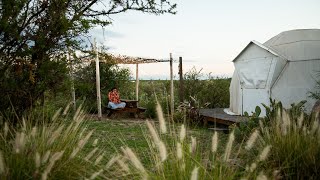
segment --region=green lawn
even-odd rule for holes
[[[104,118],[100,121],[94,118],[88,118],[85,125],[90,129],[95,129],[94,133],[90,141],[86,147],[88,152],[93,149],[94,146],[92,145],[95,139],[99,139],[97,146],[105,152],[106,159],[109,159],[119,151],[122,146],[128,146],[134,150],[141,159],[143,163],[148,163],[148,154],[150,150],[146,136],[149,136],[149,133],[145,123],[146,120],[140,119],[117,118],[107,119]],[[211,138],[213,134],[213,131],[203,127],[187,127],[187,141],[190,141],[190,136],[196,137],[199,147],[205,152],[210,150],[211,142]],[[179,134],[181,124],[176,124],[169,127],[173,134],[175,133]],[[173,148],[174,137],[169,135],[163,136],[161,137],[165,137],[167,143]],[[228,134],[221,133],[220,140],[226,141]],[[158,122],[154,120],[149,120],[155,123],[157,130],[158,128]]]
[[[286,116],[291,126],[277,126],[279,120],[271,121],[251,131],[259,133],[256,140],[252,140],[253,135],[244,135],[244,140],[234,131],[227,134],[222,132],[215,134],[213,130],[203,127],[185,127],[186,131],[181,131],[182,124],[166,122],[168,132],[164,134],[159,133],[159,125],[157,120],[147,119],[131,119],[124,117],[103,118],[99,121],[95,115],[82,114],[78,112],[74,118],[67,116],[55,119],[44,126],[42,124],[33,127],[27,124],[15,130],[11,130],[6,125],[0,133],[1,140],[0,159],[5,174],[0,174],[1,179],[24,179],[34,173],[36,177],[47,175],[52,178],[71,177],[75,176],[88,178],[98,176],[102,179],[118,178],[139,179],[148,175],[151,179],[188,179],[198,171],[197,178],[202,179],[238,179],[242,177],[250,179],[266,175],[273,178],[275,169],[281,173],[276,176],[287,178],[296,177],[318,177],[319,141],[320,133],[318,121],[303,124],[304,120],[295,121]],[[212,143],[213,133],[216,140]],[[251,148],[247,145],[251,143]]]

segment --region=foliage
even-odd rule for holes
[[[200,107],[198,100],[192,97],[191,99],[196,106],[197,107],[192,107],[191,104],[186,101],[182,103],[177,107],[175,112],[174,115],[174,121],[178,123],[182,123],[188,126],[197,127],[200,125],[201,127],[203,124],[203,118],[204,117],[200,116],[199,111],[200,108],[204,108],[206,107],[206,103],[204,106],[205,107]]]
[[[212,138],[212,145],[198,143],[205,139],[198,139],[194,136],[188,137],[189,130],[183,125],[176,129],[174,123],[173,126],[166,126],[167,122],[163,119],[159,119],[159,129],[156,129],[153,123],[146,121],[146,125],[149,131],[143,133],[148,144],[148,149],[142,158],[138,156],[139,152],[136,153],[133,149],[127,146],[122,147],[120,151],[113,157],[117,160],[121,159],[127,168],[126,172],[136,175],[136,179],[143,179],[147,178],[154,179],[240,179],[241,177],[248,178],[254,178],[259,175],[265,177],[260,167],[267,158],[270,146],[261,146],[263,150],[256,147],[257,153],[251,151],[251,147],[246,149],[234,146],[234,132],[230,134],[225,146],[221,145],[225,143],[220,141],[219,135],[216,131]],[[124,166],[118,163],[114,163],[115,169],[120,169]],[[250,160],[242,160],[242,157],[251,156]],[[147,159],[149,163],[145,164],[141,159]],[[256,139],[249,142],[253,144]],[[168,131],[165,127],[169,127]],[[207,139],[207,135],[203,138]]]
[[[69,47],[72,51],[87,49],[83,44],[90,29],[98,25],[105,26],[109,25],[111,21],[110,15],[122,13],[131,10],[155,14],[175,13],[176,4],[173,4],[166,0],[128,0],[120,1],[110,0],[106,1],[94,0],[60,0],[48,1],[26,0],[2,0],[0,10],[0,89],[3,90],[0,97],[2,104],[0,108],[1,112],[8,111],[14,107],[17,116],[21,116],[24,111],[31,107],[35,106],[40,98],[44,96],[45,91],[54,89],[61,84],[66,77],[66,66],[65,55]]]
[[[151,118],[155,118],[156,116],[156,100],[158,100],[161,106],[166,113],[168,113],[169,107],[170,81],[164,80],[140,80],[139,87],[139,106],[147,108],[147,109],[145,113],[146,117]],[[126,89],[132,91],[130,92],[135,92],[134,88],[130,89],[128,88]]]
[[[261,113],[261,109],[258,105],[257,107],[256,105],[255,112],[250,113],[253,115],[249,116],[248,112],[244,112],[245,118],[246,116],[248,120],[243,122],[240,122],[237,126],[235,125],[231,127],[235,132],[238,140],[242,140],[243,138],[248,136],[254,129],[258,128],[261,124],[261,123],[270,124],[270,122],[275,120],[279,115],[278,116],[279,111],[282,111],[283,107],[282,108],[282,103],[270,98],[270,106],[268,106],[263,103],[262,104],[265,109],[267,115],[263,118],[259,117]],[[303,107],[306,102],[307,101],[302,101],[297,104],[293,103],[289,109],[288,110],[290,118],[294,119],[296,122],[298,117],[303,113],[305,117],[306,116],[308,115],[303,112]]]
[[[184,83],[184,90],[185,100],[189,100],[189,101],[194,108],[207,107],[209,108],[214,107],[227,107],[229,103],[229,89],[230,79],[208,77],[211,79],[205,80],[201,80],[202,74],[201,75],[194,69],[186,73]],[[139,87],[139,105],[143,107],[147,108],[146,116],[152,118],[156,117],[155,110],[155,101],[156,103],[155,95],[156,95],[165,113],[168,114],[170,109],[170,80],[140,80]],[[129,98],[135,98],[135,82],[129,82],[126,86],[126,88],[121,90],[122,96]],[[178,98],[179,88],[178,84],[179,82],[175,80],[174,83],[175,105],[175,109],[179,108],[181,105]],[[183,113],[175,112],[175,119],[178,121],[183,122]],[[187,112],[195,110],[188,109]],[[194,118],[195,113],[194,111],[192,116]],[[188,118],[188,122],[192,120]],[[196,123],[199,121],[195,121]]]
[[[23,120],[19,128],[13,128],[6,122],[1,129],[0,138],[0,179],[77,179],[88,178],[97,172],[101,167],[99,162],[103,159],[98,160],[96,159],[101,156],[103,158],[103,153],[99,149],[95,151],[96,153],[91,155],[85,151],[85,146],[91,146],[88,143],[93,131],[87,131],[84,125],[84,115],[79,107],[72,120],[68,118],[64,118],[59,114],[66,114],[69,109],[65,109],[63,113],[59,110],[51,119],[49,123],[33,125],[35,121],[43,121],[40,119],[36,120],[30,119]]]
[[[201,134],[195,133],[198,129],[190,129],[184,125],[179,125],[171,123],[158,114],[158,121],[152,122],[146,120],[146,125],[136,125],[142,122],[134,122],[132,127],[125,121],[112,122],[90,121],[84,126],[84,115],[80,110],[76,112],[73,120],[62,118],[70,110],[66,109],[62,114],[60,110],[47,124],[30,125],[30,120],[23,121],[19,129],[13,130],[7,123],[0,129],[0,179],[38,179],[42,177],[53,179],[87,178],[114,179],[121,178],[139,179],[143,178],[158,179],[258,179],[264,179],[268,177],[272,179],[299,179],[306,178],[315,179],[319,176],[320,140],[320,123],[313,117],[307,117],[302,113],[297,113],[303,107],[299,104],[293,106],[294,112],[290,114],[290,110],[278,109],[274,119],[263,121],[259,120],[259,126],[251,129],[252,133],[237,143],[236,131],[231,131],[229,135],[217,132]],[[256,107],[255,118],[258,118],[260,110]]]
[[[194,66],[193,68],[184,74],[184,95],[185,95],[184,99],[187,100],[188,100],[190,96],[197,98],[195,99],[200,99],[196,97],[194,97],[198,95],[200,90],[204,88],[202,86],[203,84],[200,78],[204,75],[201,72],[202,69],[198,71]]]
[[[301,100],[298,104],[292,103],[290,108],[287,110],[289,110],[288,114],[289,113],[290,118],[296,121],[297,121],[297,118],[302,114],[304,114],[304,116],[308,116],[307,115],[304,111],[304,104],[308,101],[304,100],[302,102]]]
[[[270,120],[275,119],[276,115],[277,117],[277,111],[278,113],[279,109],[282,109],[282,104],[281,102],[277,102],[275,99],[271,99],[270,97],[269,101],[270,99],[270,106],[268,106],[263,103],[262,104],[266,111],[266,119],[270,121]]]
[[[261,133],[261,137],[263,141],[272,146],[270,161],[265,162],[267,167],[277,170],[278,176],[287,179],[299,179],[308,177],[312,179],[318,177],[320,172],[319,170],[320,166],[315,162],[319,162],[320,148],[320,137],[319,122],[317,121],[315,116],[309,116],[304,113],[303,105],[304,105],[306,101],[302,101],[296,104],[291,104],[291,108],[286,110],[282,107],[282,103],[274,100],[270,99],[270,107],[263,104],[266,110],[266,118],[259,118],[257,112],[252,114],[256,116],[249,117],[248,123],[240,123],[238,127],[234,127],[234,130],[241,141],[242,136],[248,136],[249,133],[258,128]]]
[[[258,105],[257,107],[256,105],[255,112],[252,112],[252,116],[248,116],[250,115],[246,112],[244,112],[244,114],[247,119],[247,121],[243,121],[238,124],[239,125],[233,124],[235,125],[231,126],[231,129],[233,129],[237,138],[235,138],[239,141],[243,141],[241,140],[247,137],[251,134],[253,130],[257,129],[259,126],[259,122],[264,122],[264,119],[259,117],[261,113],[261,109]]]
[[[229,105],[229,94],[230,78],[217,77],[213,77],[209,74],[207,79],[206,80],[202,80],[203,76],[200,69],[199,71],[194,68],[192,68],[189,72],[185,73],[184,78],[184,88],[185,90],[184,95],[185,95],[184,99],[186,100],[190,100],[190,103],[191,101],[193,107],[198,107],[198,105],[202,105],[207,104],[207,108],[228,107]],[[197,100],[198,104],[194,104],[194,101],[189,97],[192,97]]]
[[[274,119],[270,119],[269,124],[265,124],[265,127],[261,128],[261,132],[264,140],[273,147],[271,153],[270,160],[266,166],[272,167],[278,170],[283,178],[288,179],[305,179],[303,178],[316,179],[320,174],[320,168],[319,164],[320,156],[320,128],[319,121],[314,118],[310,119],[304,115],[302,110],[297,118],[297,113],[290,113],[290,111],[279,108],[277,114]]]
[[[278,113],[282,111],[283,109],[282,103],[275,100],[272,100],[270,97],[270,107],[262,103],[266,111],[266,118],[265,116],[266,121],[270,121],[268,122],[275,120],[279,115]],[[291,119],[297,121],[297,117],[299,117],[302,113],[304,116],[308,116],[307,115],[304,111],[304,104],[308,101],[304,100],[296,104],[294,103],[292,103],[290,108],[288,109],[288,113]]]
[[[13,114],[20,116],[27,108],[37,105],[43,105],[44,101],[44,93],[48,88],[53,92],[57,92],[65,87],[66,83],[61,82],[67,82],[68,78],[66,74],[67,70],[64,62],[56,61],[49,61],[37,69],[37,76],[41,77],[41,81],[36,82],[34,73],[30,72],[30,67],[32,70],[32,66],[28,66],[23,64],[17,64],[7,69],[4,76],[0,77],[0,87],[2,91],[0,95],[1,102],[0,107],[0,112],[4,113],[8,113],[10,110],[14,112]],[[41,101],[35,101],[35,97],[37,99],[41,99]],[[14,109],[10,108],[14,106]]]
[[[76,95],[77,99],[85,99],[84,103],[85,107],[92,112],[97,112],[97,108],[96,83],[96,67],[94,61],[88,65],[82,68],[75,72],[75,78],[74,76]],[[124,90],[130,82],[129,81],[130,77],[130,73],[129,69],[120,68],[118,65],[111,63],[100,63],[100,89],[102,101],[102,107],[107,107],[108,99],[107,95],[111,88],[116,86],[121,93],[123,88]],[[122,94],[120,98],[123,98]]]
[[[156,116],[156,110],[155,105],[156,103],[155,98],[151,98],[147,101],[141,101],[141,103],[139,103],[139,105],[147,109],[145,113],[145,117],[151,118],[155,118]]]

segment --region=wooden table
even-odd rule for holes
[[[125,102],[126,104],[125,108],[126,107],[131,108],[137,108],[138,106],[138,100],[132,100],[124,99],[120,99],[121,102]]]
[[[140,107],[138,107],[138,101],[136,100],[120,99],[121,102],[125,102],[126,104],[125,108],[119,109],[109,109],[108,107],[108,111],[109,111],[107,115],[109,118],[112,114],[117,113],[124,113],[126,112],[132,114],[130,115],[137,118],[139,114],[146,111],[146,108]]]

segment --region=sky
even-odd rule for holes
[[[244,48],[252,39],[262,43],[284,31],[296,29],[309,29],[320,28],[320,0],[204,0],[174,0],[177,4],[177,15],[166,14],[158,16],[139,12],[128,12],[111,16],[113,24],[103,29],[98,27],[91,31],[92,37],[97,39],[97,43],[105,46],[109,48],[109,52],[116,55],[120,54],[135,57],[139,57],[163,59],[169,59],[169,54],[172,53],[173,59],[177,62],[173,64],[174,77],[178,77],[178,60],[181,56],[183,60],[183,72],[185,73],[194,68],[205,76],[210,73],[212,76],[227,77],[231,77],[234,69],[232,61]],[[139,64],[139,78],[144,79],[170,79],[170,67],[168,63]],[[130,69],[132,73],[132,77],[135,77],[135,65],[121,65]]]

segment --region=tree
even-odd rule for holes
[[[112,87],[124,87],[128,88],[130,82],[128,81],[130,78],[130,70],[126,68],[121,68],[113,61],[112,57],[107,54],[103,53],[99,53],[99,57],[106,62],[100,62],[100,74],[101,90],[102,106],[106,106],[108,102],[107,95],[109,91]],[[78,69],[74,74],[75,87],[76,91],[76,96],[81,99],[85,99],[85,106],[89,111],[93,112],[97,112],[97,108],[96,103],[97,103],[96,88],[96,65],[94,61],[91,61],[88,65],[81,68],[76,68]]]
[[[68,47],[77,50],[82,50],[86,47],[82,45],[83,39],[91,28],[98,25],[105,26],[111,24],[110,15],[121,13],[131,10],[155,14],[171,13],[175,14],[176,4],[171,3],[167,0],[0,0],[0,87],[1,91],[0,100],[1,100],[0,111],[3,112],[14,107],[17,115],[19,116],[27,109],[35,105],[46,90],[53,89],[60,85],[61,79],[66,78],[66,63],[65,52]]]

